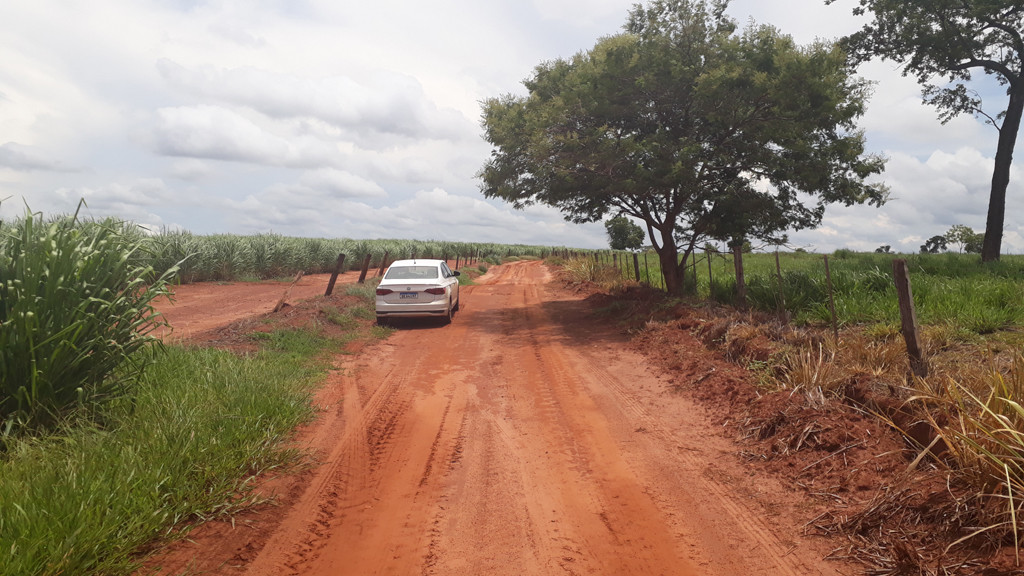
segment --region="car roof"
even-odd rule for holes
[[[445,261],[436,259],[409,259],[405,260],[396,260],[389,266],[436,266]]]

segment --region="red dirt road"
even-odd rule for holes
[[[220,283],[210,282],[182,285],[171,288],[174,294],[173,303],[169,303],[165,300],[156,302],[155,306],[171,326],[170,330],[165,329],[157,335],[170,340],[188,339],[202,332],[224,326],[240,319],[272,311],[279,300],[287,293],[289,302],[324,294],[331,274],[304,275],[297,283],[274,281],[235,283]],[[360,273],[351,271],[337,277],[336,285],[356,282]]]
[[[322,463],[281,490],[281,506],[264,509],[253,519],[200,528],[162,560],[163,573],[176,573],[187,565],[201,574],[292,575],[697,575],[706,576],[838,574],[836,564],[822,561],[824,542],[799,537],[805,504],[771,479],[753,475],[736,456],[736,448],[693,402],[668,390],[665,379],[647,368],[644,358],[627,350],[622,335],[594,320],[581,299],[547,284],[551,277],[539,261],[501,265],[462,292],[462,309],[451,325],[403,322],[389,339],[345,360],[317,397],[323,414],[300,438],[319,455]]]

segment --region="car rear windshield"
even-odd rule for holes
[[[385,276],[386,279],[413,280],[426,280],[438,278],[438,266],[397,266],[389,269]]]

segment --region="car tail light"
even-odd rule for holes
[[[393,290],[388,289],[384,288],[379,288],[377,289],[376,290],[376,295],[380,296],[384,296],[393,293]]]
[[[429,288],[424,291],[427,293],[435,295],[441,295],[445,293],[445,289],[443,288]]]

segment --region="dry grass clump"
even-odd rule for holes
[[[612,266],[594,261],[592,258],[582,257],[565,261],[560,272],[564,280],[573,284],[580,284],[591,283],[609,292],[621,291],[624,287],[635,283],[624,278],[618,269]]]
[[[936,434],[936,445],[941,447],[941,451],[930,445],[922,449],[924,453],[940,452],[939,463],[975,489],[974,499],[984,504],[977,507],[985,513],[973,530],[955,543],[962,543],[989,532],[1001,539],[1011,539],[1020,565],[1021,523],[1024,501],[1024,404],[1024,356],[1019,355],[1007,371],[991,370],[986,382],[962,382],[949,378],[937,385],[923,381],[917,381],[918,394],[910,400],[927,409],[922,411]]]
[[[977,543],[973,551],[951,550],[947,543],[956,540],[961,534],[959,527],[975,525],[979,519],[976,509],[961,495],[952,496],[949,492],[924,491],[909,487],[917,483],[909,477],[900,479],[891,486],[884,487],[861,509],[853,513],[834,511],[826,512],[806,525],[821,534],[842,534],[848,538],[848,544],[831,551],[829,558],[857,561],[866,567],[865,574],[881,576],[915,575],[946,576],[957,574],[989,574],[990,562],[979,557],[992,554],[1000,544],[992,540]]]

